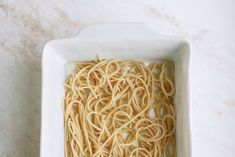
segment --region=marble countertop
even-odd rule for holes
[[[99,0],[95,1],[89,0],[24,0],[20,1],[14,0],[0,0],[0,153],[2,157],[10,157],[14,156],[25,157],[39,157],[40,131],[40,116],[41,54],[43,46],[48,40],[60,38],[71,37],[78,33],[81,28],[87,25],[97,23],[107,23],[146,22],[158,32],[162,34],[183,36],[192,42],[192,53],[190,75],[190,117],[192,141],[192,156],[195,157],[201,156],[210,157],[233,157],[235,153],[235,77],[235,2],[232,0],[199,0],[195,1],[191,0],[127,0]]]

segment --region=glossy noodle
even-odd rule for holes
[[[160,61],[152,63],[147,66],[141,61],[118,60],[112,59],[102,60],[98,58],[97,60],[82,62],[74,62],[70,64],[76,65],[76,69],[67,79],[65,83],[65,96],[63,101],[65,136],[65,157],[176,157],[175,135],[176,121],[173,100],[175,92],[174,79],[174,65],[169,61]]]

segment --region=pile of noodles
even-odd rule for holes
[[[160,61],[152,63],[147,66],[142,62],[138,61],[131,61],[110,59],[104,60],[96,59],[98,60],[83,62],[74,62],[76,69],[67,79],[65,83],[65,96],[63,102],[64,117],[65,137],[65,156],[68,157],[166,157],[172,157],[176,156],[175,139],[175,132],[176,122],[173,101],[175,91],[174,82],[174,65],[168,61]]]

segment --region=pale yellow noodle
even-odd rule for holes
[[[75,71],[69,76],[65,82],[65,96],[63,102],[64,121],[65,157],[164,157],[176,157],[175,133],[176,127],[176,120],[173,102],[175,92],[174,77],[174,64],[168,61],[161,61],[157,63],[151,63],[148,67],[142,62],[138,61],[120,60],[110,59],[104,60],[97,57],[97,60],[84,62],[73,62],[69,63],[77,66]],[[150,116],[150,111],[154,111],[154,115]]]

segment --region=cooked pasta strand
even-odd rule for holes
[[[97,60],[84,62],[71,62],[76,66],[76,70],[69,76],[65,82],[65,96],[63,102],[65,142],[65,156],[68,157],[176,157],[175,135],[176,125],[176,120],[173,102],[175,92],[174,77],[174,64],[168,61],[163,61],[156,63],[151,63],[147,68],[143,62],[135,61],[108,59],[104,60],[97,57]]]

